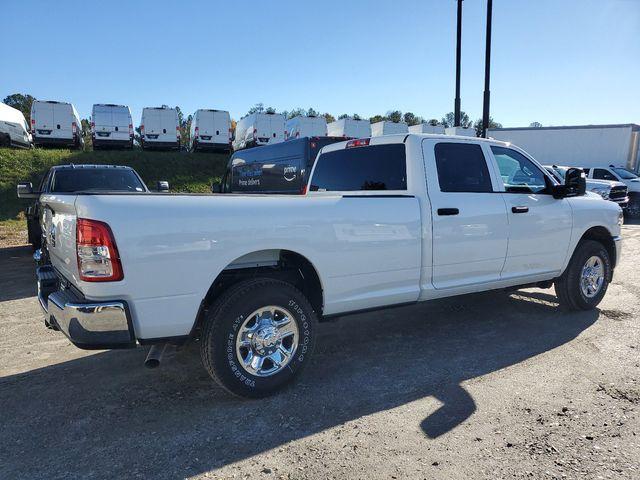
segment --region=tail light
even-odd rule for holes
[[[195,131],[194,138],[198,138],[199,134],[199,127],[195,127]]]
[[[94,220],[78,218],[76,228],[76,244],[78,267],[80,280],[90,282],[121,281],[124,276],[116,244],[111,229],[106,223]]]
[[[255,127],[253,130],[253,139],[255,140],[257,137],[257,130]]]
[[[305,184],[301,189],[300,194],[302,195],[306,195],[307,193],[307,185]]]
[[[231,141],[233,134],[233,129],[231,128],[229,128],[229,140]]]
[[[134,125],[130,124],[128,126],[129,131],[129,135],[132,136],[134,135],[133,130],[133,126]]]
[[[144,135],[144,126],[142,123],[140,126],[140,131],[141,135]]]
[[[95,122],[91,122],[90,126],[93,133],[94,131],[95,133]]]
[[[72,133],[75,135],[77,132],[77,126],[76,122],[72,122]]]
[[[351,148],[364,146],[368,146],[370,142],[370,138],[366,138],[362,139],[357,139],[351,140],[346,144],[346,148]]]
[[[36,122],[34,118],[32,118],[31,121],[32,130],[32,134],[35,134],[35,126]]]

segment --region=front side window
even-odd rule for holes
[[[310,186],[310,191],[342,191],[407,190],[406,157],[404,144],[386,144],[342,149],[324,153],[319,157],[317,163]]]
[[[547,187],[547,178],[544,174],[533,162],[517,151],[508,148],[496,146],[491,146],[499,171],[505,187],[505,191],[511,193],[546,193]]]
[[[480,145],[467,143],[447,143],[437,143],[434,150],[439,183],[441,192],[473,192],[480,193],[493,191],[487,164]]]
[[[606,180],[617,181],[617,178],[612,173],[605,169],[599,168],[595,168],[593,174],[593,178],[596,179]]]

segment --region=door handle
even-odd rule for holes
[[[529,210],[530,209],[526,206],[515,206],[511,209],[514,214],[521,213],[527,213]]]
[[[440,216],[447,216],[458,215],[459,213],[459,209],[457,208],[440,208],[438,209],[437,210],[437,214]]]

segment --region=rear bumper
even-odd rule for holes
[[[194,145],[199,149],[203,150],[222,151],[231,151],[231,144],[227,143],[216,143],[208,141],[200,140],[196,140],[198,141],[194,141]]]
[[[43,136],[39,136],[33,135],[33,141],[34,145],[55,146],[76,146],[76,138],[59,138]]]
[[[36,272],[38,284],[38,300],[45,313],[45,323],[49,326],[61,331],[78,348],[91,350],[100,349],[133,348],[136,344],[130,313],[127,303],[119,300],[95,302],[87,300],[69,288],[63,289],[54,270],[51,266],[38,267]]]
[[[92,142],[94,146],[103,147],[131,147],[134,139],[110,139],[106,137],[100,138],[102,137],[93,137]]]
[[[180,145],[177,141],[175,142],[156,141],[147,139],[144,139],[142,145],[144,149],[179,149]]]

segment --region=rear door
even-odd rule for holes
[[[572,211],[567,199],[555,199],[552,194],[553,182],[540,167],[522,153],[512,148],[493,145],[489,148],[492,161],[500,176],[502,196],[506,204],[509,223],[509,242],[505,264],[501,275],[503,279],[518,278],[525,278],[529,276],[559,272],[562,268],[569,246],[572,229]]]
[[[116,107],[112,109],[111,118],[112,116],[112,124],[113,130],[112,137],[116,138],[119,140],[127,140],[129,137],[129,125],[131,121],[128,109],[125,107]]]
[[[432,257],[432,284],[437,289],[457,288],[499,280],[506,256],[508,240],[507,212],[504,200],[496,191],[498,184],[495,172],[487,160],[487,155],[480,144],[455,140],[423,140],[423,150],[428,194],[432,207],[432,236],[433,240]]]
[[[71,106],[67,104],[53,104],[54,133],[55,137],[69,139],[73,138],[72,125],[74,119]]]
[[[49,136],[56,127],[54,119],[54,104],[46,102],[38,102],[34,109],[34,115],[32,116],[35,120],[36,136]]]
[[[219,144],[228,144],[230,136],[229,138],[230,121],[228,112],[224,111],[212,111],[213,123],[212,134],[214,143]]]

